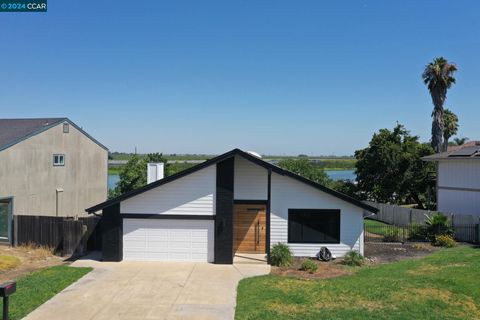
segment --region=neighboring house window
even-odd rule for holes
[[[63,133],[69,133],[69,125],[68,123],[64,123],[63,126]]]
[[[53,157],[53,165],[56,166],[64,166],[65,164],[65,155],[61,154],[54,154]]]
[[[289,209],[288,214],[288,243],[340,243],[340,210],[322,209]]]

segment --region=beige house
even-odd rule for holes
[[[0,239],[11,240],[12,234],[12,220],[14,215],[56,216],[63,217],[76,217],[86,215],[85,209],[95,204],[107,200],[108,149],[67,118],[43,118],[41,119],[0,119]]]

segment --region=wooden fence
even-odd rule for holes
[[[405,226],[417,224],[420,225],[424,225],[429,215],[435,212],[435,211],[417,209],[402,207],[394,205],[366,201],[364,202],[380,210],[376,215],[369,217],[373,219],[397,226]],[[447,217],[453,227],[454,227],[456,239],[460,241],[471,241],[472,237],[472,230],[476,230],[475,227],[480,224],[480,218],[477,216],[440,212]]]
[[[88,250],[94,250],[100,247],[99,241],[100,237],[98,231],[100,218],[94,217],[89,217],[76,219],[65,217],[33,216],[22,215],[16,215],[13,222],[14,226],[14,245],[30,244],[49,247],[54,249],[55,253],[63,256],[82,255]]]

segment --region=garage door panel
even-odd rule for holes
[[[124,219],[124,234],[123,238],[124,246],[124,260],[173,261],[190,261],[213,262],[213,221],[205,220],[197,220],[131,219]]]

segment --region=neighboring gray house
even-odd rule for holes
[[[457,214],[473,215],[480,216],[480,141],[471,141],[464,145],[451,148],[446,152],[424,157],[423,160],[428,161],[432,161],[437,163],[437,210],[441,212]]]
[[[0,119],[0,240],[12,240],[12,219],[14,215],[56,216],[67,217],[85,216],[84,209],[107,198],[107,183],[108,149],[80,128],[67,118],[43,118],[41,119]]]
[[[148,184],[143,187],[87,209],[90,213],[102,212],[102,245],[103,259],[107,261],[134,260],[175,260],[208,262],[231,264],[236,253],[248,253],[269,254],[271,247],[278,243],[287,243],[295,256],[314,257],[322,246],[326,246],[337,256],[341,256],[351,249],[363,253],[363,223],[364,211],[377,213],[376,209],[357,200],[273,165],[250,153],[235,149],[226,153],[173,175]]]

